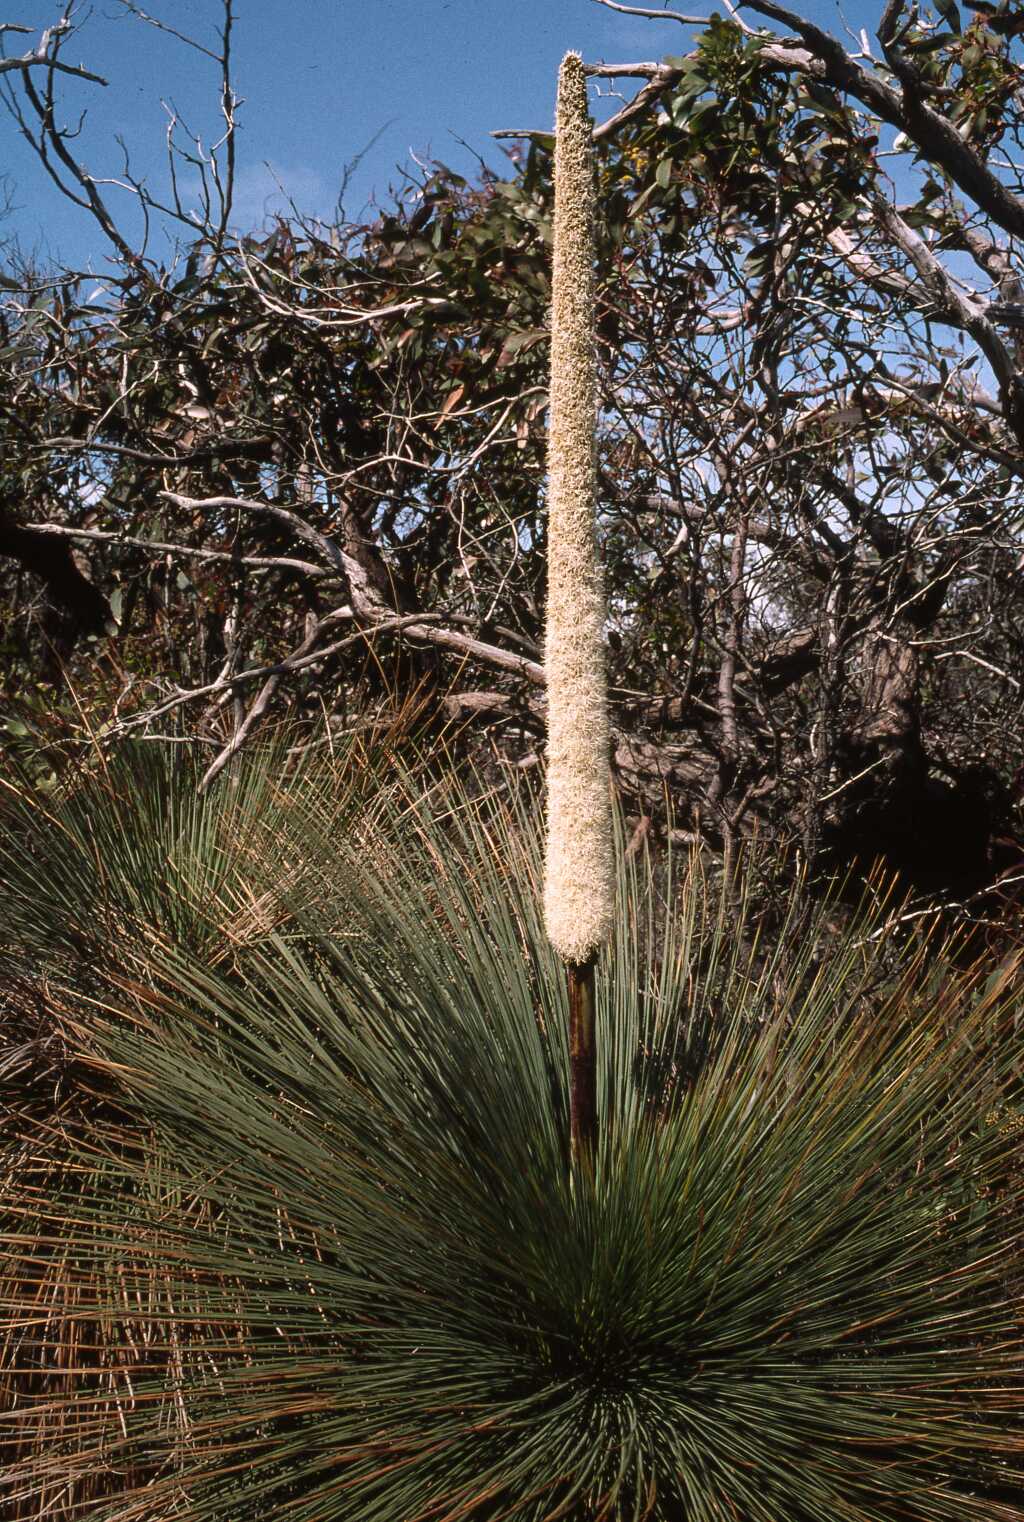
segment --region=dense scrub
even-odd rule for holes
[[[946,27],[888,6],[871,62],[788,13],[787,37],[717,18],[680,36],[681,54],[637,69],[644,96],[598,137],[599,527],[606,575],[615,777],[627,814],[657,818],[670,798],[678,825],[725,852],[751,832],[792,843],[825,867],[881,854],[921,890],[968,897],[1020,862],[1021,599],[1022,306],[1021,39],[985,7],[964,17],[950,0]],[[100,197],[113,259],[103,278],[10,265],[0,319],[0,665],[6,748],[30,751],[44,780],[94,734],[185,733],[199,738],[214,769],[275,714],[349,731],[415,702],[430,733],[455,721],[475,754],[535,766],[544,726],[545,479],[552,139],[544,121],[511,143],[507,171],[468,181],[432,164],[366,224],[329,227],[295,218],[230,232],[230,120],[204,223],[151,206],[186,242],[175,265],[129,246],[94,180],[74,180],[75,139],[55,137],[93,85],[53,74],[54,114],[40,116],[19,83],[10,100],[79,195]],[[902,94],[918,78],[927,111]]]

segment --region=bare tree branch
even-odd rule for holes
[[[365,568],[328,538],[293,512],[269,504],[231,497],[192,499],[172,492],[160,492],[160,496],[176,505],[204,511],[235,509],[271,517],[289,527],[295,535],[318,550],[330,567],[346,577],[356,615],[375,624],[400,617],[396,610],[385,605],[370,582]],[[433,627],[428,620],[410,622],[404,629],[405,637],[413,641],[438,647],[521,677],[535,685],[545,685],[544,667],[536,662],[451,629]]]
[[[697,25],[704,26],[708,24],[708,17],[687,15],[669,10],[633,6],[620,3],[620,0],[593,0],[598,4],[609,10],[625,14],[660,20],[671,20],[687,26]]]
[[[16,71],[26,73],[31,69],[40,68],[55,71],[105,86],[109,83],[107,79],[86,69],[83,65],[68,65],[57,57],[57,51],[63,40],[74,30],[71,21],[66,19],[42,32],[39,42],[35,48],[18,57],[0,58],[0,74]],[[30,34],[31,28],[9,24],[0,25],[0,34],[11,32]]]
[[[284,556],[263,556],[247,555],[230,551],[218,551],[175,543],[138,538],[116,532],[72,527],[50,523],[34,525],[34,532],[69,539],[110,544],[119,547],[132,548],[155,554],[166,554],[209,562],[225,563],[261,569],[285,569],[298,571],[317,580],[329,577],[330,573],[323,568],[312,563]]]

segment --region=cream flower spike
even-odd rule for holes
[[[603,628],[605,607],[595,534],[596,473],[595,440],[597,398],[594,323],[595,298],[594,181],[592,134],[582,59],[569,52],[560,68],[556,114],[554,234],[548,470],[549,482],[546,660],[548,701],[548,828],[544,901],[548,938],[566,963],[581,965],[589,960],[610,932],[614,905],[614,871],[609,773],[609,733]]]

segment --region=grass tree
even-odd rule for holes
[[[895,959],[871,913],[836,931],[832,906],[795,896],[762,941],[742,863],[734,903],[713,890],[700,864],[612,854],[600,581],[595,553],[590,133],[581,60],[570,54],[560,74],[551,425],[549,820],[544,852],[533,808],[437,771],[341,798],[331,769],[288,776],[249,768],[191,805],[172,770],[129,756],[88,790],[10,817],[15,842],[0,853],[8,973],[39,967],[69,1006],[79,1066],[107,1103],[18,1130],[0,1154],[0,1512],[18,1522],[50,1515],[101,1522],[262,1522],[315,1517],[324,1522],[1008,1522],[1022,1515],[1021,1348],[1020,984],[1017,969],[965,973],[920,940]],[[594,1157],[599,1086],[608,1119],[592,1187],[578,1189],[563,1160],[564,1058],[557,1017],[564,968],[569,978],[571,1138],[578,1163]],[[594,1046],[594,960],[604,940],[612,942],[598,992],[607,1040]],[[75,980],[84,947],[96,973]]]
[[[608,759],[609,739],[603,635],[604,599],[595,535],[596,468],[595,463],[596,381],[594,322],[594,184],[592,138],[583,65],[578,54],[568,53],[560,69],[556,117],[554,249],[552,290],[549,455],[548,591],[546,645],[548,696],[548,828],[545,880],[545,917],[549,939],[566,966],[570,1012],[570,1125],[572,1154],[578,1160],[592,1152],[596,1138],[595,959],[612,923],[614,871]]]
[[[598,1053],[606,1118],[593,1188],[574,1188],[563,1159],[563,1054],[557,1019],[563,972],[540,915],[542,844],[531,812],[436,777],[424,796],[393,794],[372,817],[331,831],[332,801],[306,789],[289,815],[288,858],[312,861],[321,891],[296,904],[296,917],[211,966],[166,916],[148,943],[149,983],[129,979],[79,1005],[83,1067],[108,1083],[111,1113],[33,1138],[32,1156],[0,1186],[6,1246],[0,1265],[0,1515],[13,1521],[295,1522],[729,1522],[1011,1522],[1022,1515],[1020,1264],[1024,1235],[1019,1144],[1006,1125],[1019,1102],[1019,994],[908,949],[897,970],[872,918],[837,936],[832,907],[799,901],[765,944],[741,891],[742,935],[699,862],[618,861],[618,911],[598,992],[607,1038]],[[230,788],[210,797],[240,823]]]

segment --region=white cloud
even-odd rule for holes
[[[327,217],[333,211],[334,197],[321,174],[310,166],[269,163],[245,165],[236,173],[231,224],[240,232],[259,230],[275,214],[289,215],[292,202],[300,213],[312,217]]]
[[[335,209],[336,194],[317,170],[305,165],[286,164],[271,161],[257,164],[249,163],[239,168],[235,176],[231,222],[232,229],[239,234],[261,231],[276,214],[290,216],[292,202],[300,214],[313,218],[330,219]],[[197,214],[201,204],[196,178],[192,177],[181,186],[183,204]]]
[[[588,18],[594,26],[586,52],[587,58],[602,56],[608,61],[621,62],[642,58],[657,58],[667,53],[675,54],[689,52],[699,29],[683,27],[667,18],[661,19],[631,16],[603,9]],[[658,1],[645,0],[649,9],[656,10]],[[670,7],[690,14],[690,6]]]

